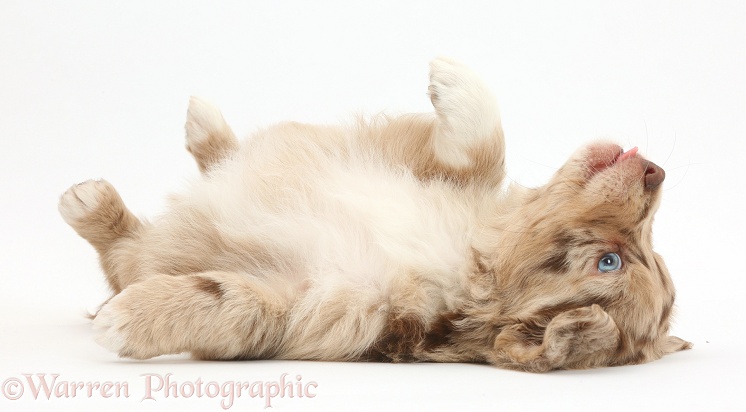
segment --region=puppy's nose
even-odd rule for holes
[[[658,187],[665,179],[665,171],[659,166],[652,162],[647,161],[644,178],[645,180],[645,189],[654,189]]]

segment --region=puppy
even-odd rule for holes
[[[187,147],[203,174],[185,193],[170,196],[167,212],[151,223],[141,221],[128,210],[114,188],[104,179],[77,184],[62,195],[59,206],[63,219],[98,251],[105,276],[115,295],[96,314],[93,324],[100,332],[98,342],[123,357],[142,359],[188,351],[197,359],[308,359],[334,361],[389,361],[478,362],[533,372],[644,363],[692,346],[668,333],[675,291],[663,259],[652,250],[651,225],[660,201],[664,170],[631,150],[609,143],[594,143],[577,151],[542,188],[502,187],[505,174],[503,134],[495,101],[481,80],[467,67],[445,58],[431,62],[429,94],[436,113],[374,118],[345,128],[284,122],[259,132],[240,145],[218,110],[200,99],[191,99],[186,126]]]

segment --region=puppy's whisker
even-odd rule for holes
[[[672,146],[667,156],[662,165],[663,166],[665,166],[670,159],[676,147],[677,141],[677,133],[678,132],[674,131],[674,137],[673,141]]]
[[[515,185],[522,188],[531,190],[533,188],[522,184],[517,180],[513,178],[508,174],[506,172],[505,176],[509,181],[512,185]]]
[[[529,158],[522,157],[522,161],[523,160],[530,163],[552,170],[556,170],[560,167],[558,166],[553,166],[542,163]]]
[[[696,165],[695,163],[689,162],[689,163],[685,165],[672,168],[669,169],[672,170],[677,170],[683,168],[684,168],[684,172],[681,176],[674,184],[669,187],[665,187],[663,191],[668,191],[673,189],[683,182],[687,175],[692,165]]]

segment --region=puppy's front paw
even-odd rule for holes
[[[96,212],[101,204],[108,198],[110,193],[116,193],[112,185],[104,180],[89,180],[72,186],[61,196],[58,207],[59,211],[63,218],[69,225],[74,226],[79,222],[86,220],[88,216]]]
[[[477,75],[466,66],[451,59],[439,58],[431,62],[429,93],[438,118],[437,129],[434,139],[436,153],[441,160],[453,166],[466,166],[472,161],[468,153],[488,141],[501,142],[500,119],[495,99]]]
[[[225,121],[219,109],[205,100],[198,97],[192,96],[190,99],[187,113],[186,132],[186,137],[187,149],[193,153],[200,150],[200,146],[209,144],[208,140],[210,139],[211,135],[215,134],[225,127]]]
[[[466,118],[460,119],[456,118],[452,119],[466,121],[474,115],[488,115],[493,121],[497,113],[496,105],[490,92],[477,75],[468,67],[454,60],[440,57],[430,62],[430,84],[428,89],[432,103],[439,115],[459,115]],[[473,118],[472,121],[479,121],[479,118]]]
[[[451,59],[443,58],[437,58],[430,62],[430,82],[428,90],[433,104],[437,111],[452,111],[455,107],[459,100],[462,100],[467,97],[473,86],[479,86],[479,81],[469,68]]]
[[[187,114],[186,131],[186,148],[195,158],[201,171],[205,171],[222,161],[238,149],[238,143],[232,131],[225,121],[219,109],[206,101],[196,97],[191,97]]]

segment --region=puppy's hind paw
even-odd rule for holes
[[[124,322],[120,313],[109,303],[106,303],[95,316],[92,323],[94,330],[98,332],[96,342],[105,348],[121,355],[126,346],[127,339],[123,330]]]
[[[131,285],[108,301],[98,312],[92,322],[93,329],[98,332],[97,343],[123,357],[138,359],[149,359],[160,355],[181,352],[177,347],[183,346],[185,337],[181,340],[172,338],[173,329],[168,320],[173,317],[173,313],[166,314],[160,304],[158,295],[161,290],[153,291],[141,282]]]
[[[61,196],[58,207],[59,211],[63,218],[69,225],[74,226],[76,223],[86,219],[91,214],[97,210],[104,199],[106,199],[107,193],[115,192],[113,187],[106,181],[102,179],[100,180],[89,180],[72,186]]]

